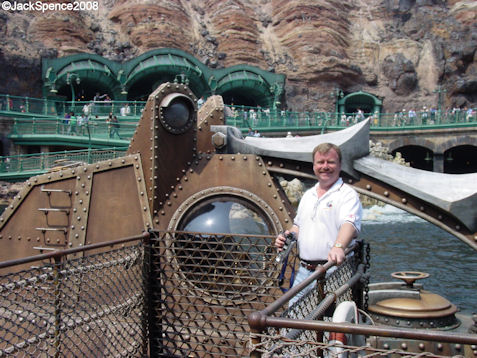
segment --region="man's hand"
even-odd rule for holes
[[[345,253],[343,248],[339,247],[333,246],[329,252],[328,255],[328,260],[331,261],[335,262],[338,266],[339,265],[344,262],[345,258]]]
[[[288,230],[283,233],[281,233],[277,236],[275,241],[275,245],[278,249],[278,251],[282,251],[283,249],[283,247],[286,241],[285,235],[288,235],[289,233],[289,231]]]

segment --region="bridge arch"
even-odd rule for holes
[[[445,173],[458,174],[473,173],[477,172],[477,146],[465,145],[459,145],[448,149],[443,154],[443,165]]]
[[[367,116],[377,113],[381,113],[382,105],[382,100],[370,93],[361,91],[357,91],[344,96],[338,100],[338,112],[341,114],[345,113],[347,114],[356,113],[359,107]]]
[[[443,153],[454,147],[461,146],[472,146],[477,147],[477,137],[473,137],[468,135],[465,135],[461,136],[454,136],[450,139],[448,139],[448,140],[438,144],[435,151],[439,153]]]
[[[436,145],[431,141],[424,138],[414,137],[409,138],[400,138],[395,140],[388,145],[390,152],[395,156],[396,152],[400,152],[405,161],[409,163],[412,167],[424,170],[433,171],[434,169],[434,157],[436,149]]]
[[[400,148],[408,146],[418,146],[423,147],[429,150],[436,153],[437,147],[435,143],[425,138],[415,137],[407,137],[405,138],[398,138],[387,145],[390,152],[394,152]]]

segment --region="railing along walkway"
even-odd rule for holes
[[[90,116],[107,116],[111,113],[118,116],[122,114],[133,117],[139,118],[146,103],[145,101],[70,101],[16,96],[0,94],[0,113],[4,115],[22,117],[49,117],[53,118],[62,117],[67,113],[73,112],[76,115],[84,114],[85,106],[89,106],[88,111]]]
[[[48,171],[53,171],[63,167],[94,163],[105,160],[117,158],[125,155],[126,148],[105,148],[103,149],[92,149],[30,154],[22,155],[6,156],[0,157],[0,180],[9,180],[13,178],[20,179],[44,173]]]

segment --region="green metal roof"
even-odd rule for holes
[[[144,81],[160,80],[164,78],[170,79],[182,74],[186,76],[189,86],[197,96],[213,94],[221,94],[231,89],[249,91],[252,87],[262,98],[273,98],[284,91],[274,91],[278,85],[282,90],[285,84],[285,75],[265,71],[255,66],[243,65],[233,66],[229,68],[215,69],[209,68],[193,56],[181,50],[168,48],[162,48],[149,51],[131,60],[121,63],[109,60],[94,54],[80,54],[54,59],[44,59],[42,65],[42,77],[44,81],[43,89],[45,97],[49,97],[53,93],[57,93],[59,89],[66,93],[71,83],[66,80],[80,78],[75,85],[79,91],[82,86],[98,87],[105,90],[117,100],[129,100],[134,98],[127,98],[128,90],[134,86],[146,85]]]

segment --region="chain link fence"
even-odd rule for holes
[[[81,251],[31,263],[35,265],[21,271],[0,276],[0,291],[2,303],[0,311],[0,356],[5,357],[138,357],[147,355],[147,323],[145,311],[146,293],[144,259],[145,252],[143,242],[126,247],[112,249],[107,252],[84,255]]]

